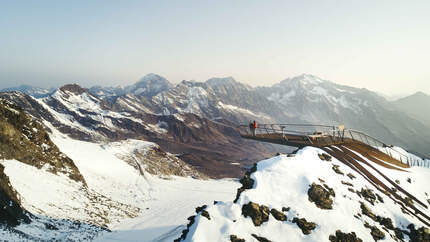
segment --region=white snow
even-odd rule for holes
[[[233,105],[225,104],[220,101],[219,101],[217,106],[220,108],[233,112],[240,113],[262,118],[270,119],[272,118],[268,116],[261,113],[255,113],[247,109],[241,108]]]
[[[180,236],[183,229],[185,229],[188,222],[187,218],[195,213],[195,208],[207,204],[211,204],[215,201],[225,201],[231,199],[234,195],[238,187],[238,183],[231,180],[210,180],[206,181],[187,178],[176,177],[172,180],[164,180],[155,178],[151,176],[147,179],[152,186],[151,197],[152,199],[142,204],[144,211],[139,217],[127,220],[111,229],[115,231],[112,233],[107,233],[96,241],[163,241],[168,242],[172,241]]]
[[[354,231],[364,241],[373,241],[369,230],[363,226],[363,221],[367,221],[370,225],[374,225],[386,233],[385,241],[394,241],[379,225],[369,218],[363,215],[358,219],[352,216],[361,212],[359,201],[363,201],[377,215],[391,218],[395,227],[405,229],[411,222],[419,226],[424,225],[413,216],[403,214],[400,207],[384,194],[377,192],[384,199],[384,203],[377,203],[373,206],[353,193],[347,190],[348,186],[342,184],[341,181],[347,181],[354,185],[353,189],[369,188],[377,191],[364,178],[347,166],[335,159],[331,162],[321,161],[317,155],[324,152],[316,148],[306,147],[298,152],[295,157],[279,156],[259,162],[257,171],[250,176],[255,182],[253,189],[246,190],[241,195],[237,203],[225,202],[210,206],[206,209],[210,215],[211,220],[198,216],[185,241],[230,241],[229,236],[233,234],[248,241],[257,241],[251,234],[262,236],[273,241],[300,241],[326,241],[330,234],[334,234],[337,229],[347,233]],[[414,167],[405,172],[387,169],[374,164],[377,168],[393,180],[398,179],[403,187],[419,199],[425,202],[430,192],[428,185],[430,170],[425,168]],[[291,207],[290,211],[286,213],[288,220],[283,222],[276,220],[270,215],[269,221],[258,227],[254,226],[252,220],[241,215],[241,206],[251,201],[281,211],[282,207]],[[322,210],[309,201],[307,193],[310,184],[314,183],[321,184],[319,178],[323,179],[328,186],[334,189],[336,193],[332,210]],[[304,235],[298,227],[291,222],[293,217],[305,218],[309,221],[317,223],[317,228],[309,235]],[[351,173],[357,178],[352,180],[346,176],[337,175],[332,169],[332,164],[337,164],[344,174]],[[419,207],[423,212],[429,214],[430,210],[420,206]],[[407,182],[407,178],[413,179],[411,184]]]
[[[167,179],[152,175],[143,170],[143,175],[136,169],[122,160],[126,157],[130,157],[137,151],[145,153],[158,145],[153,143],[139,140],[129,140],[100,144],[74,140],[60,133],[51,126],[52,130],[51,139],[59,148],[62,152],[72,159],[87,183],[88,188],[84,188],[82,184],[74,181],[63,175],[55,175],[43,169],[39,169],[14,160],[4,160],[0,163],[5,166],[5,173],[9,176],[11,183],[22,199],[24,208],[39,216],[47,216],[51,218],[86,221],[90,223],[101,218],[94,218],[94,213],[104,214],[107,220],[107,226],[115,232],[110,233],[106,232],[97,240],[102,241],[163,241],[171,241],[179,236],[188,222],[187,218],[195,213],[194,209],[204,204],[212,204],[214,200],[228,200],[234,195],[239,185],[236,181],[230,179],[218,180],[200,180],[189,178],[171,176]],[[28,225],[23,225],[20,229],[37,238],[43,238],[43,224],[38,220]],[[66,237],[60,232],[53,232],[45,236],[54,240],[65,238],[83,238],[73,235],[73,231]],[[82,235],[95,237],[99,231],[92,232],[88,226],[83,226]],[[0,229],[0,233],[11,240],[19,240],[19,235],[14,236]],[[130,218],[127,214],[133,214],[138,217]]]

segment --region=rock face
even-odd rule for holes
[[[163,151],[175,154],[179,154],[179,158],[190,165],[197,167],[199,171],[213,177],[238,177],[243,175],[242,167],[234,164],[240,162],[244,167],[275,153],[275,147],[245,140],[240,137],[234,124],[225,120],[219,119],[215,122],[191,113],[177,113],[173,115],[160,115],[148,109],[130,108],[134,105],[142,105],[141,100],[147,97],[136,97],[122,105],[129,108],[116,110],[114,105],[108,101],[98,98],[86,89],[73,85],[68,85],[59,89],[51,95],[41,99],[36,99],[20,93],[0,93],[0,97],[10,101],[21,107],[35,119],[42,122],[46,122],[61,132],[75,139],[93,142],[109,142],[130,139],[142,139],[157,143]],[[116,97],[117,102],[126,97]]]
[[[409,236],[411,241],[414,242],[429,242],[430,240],[430,231],[428,228],[422,227],[417,230],[413,224],[412,224],[407,227],[410,229],[410,234]]]
[[[322,186],[314,183],[313,182],[308,191],[309,201],[313,202],[318,207],[322,209],[332,209],[333,200],[329,197],[332,196],[331,192]]]
[[[254,184],[254,180],[250,177],[252,173],[256,171],[257,170],[257,166],[255,163],[252,168],[245,173],[244,177],[240,179],[240,181],[239,182],[243,185],[239,188],[238,188],[236,197],[234,201],[236,203],[239,198],[241,193],[247,189],[251,189],[252,188]]]
[[[40,169],[44,167],[50,172],[55,173],[63,173],[73,180],[85,183],[84,179],[75,165],[72,160],[60,152],[56,145],[51,141],[48,134],[40,123],[24,112],[24,110],[4,99],[0,99],[0,159],[14,159],[33,166]]]
[[[27,223],[30,222],[30,218],[26,212],[22,208],[20,205],[21,202],[16,192],[12,187],[10,183],[9,179],[4,173],[4,166],[0,164],[0,224],[5,224],[9,226],[15,226],[23,222]]]
[[[269,210],[267,206],[257,204],[257,203],[250,202],[247,204],[243,205],[242,210],[242,214],[245,218],[249,216],[252,220],[255,226],[259,226],[263,223],[268,221],[269,219]]]

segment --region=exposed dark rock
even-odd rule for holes
[[[427,201],[430,205],[430,199],[427,199]]]
[[[377,216],[376,221],[377,219],[377,222],[383,226],[384,226],[388,229],[390,230],[394,230],[395,229],[393,225],[392,220],[389,218]]]
[[[374,191],[370,189],[364,189],[362,188],[360,192],[358,192],[362,195],[361,196],[365,198],[365,200],[369,202],[370,202],[373,206],[376,199],[376,195],[372,192]]]
[[[199,213],[207,208],[207,205],[202,205],[204,206],[196,207],[195,212],[198,213]]]
[[[262,237],[259,236],[255,234],[250,234],[256,239],[258,240],[256,241],[263,242],[272,242],[266,238]]]
[[[184,239],[185,239],[189,231],[189,228],[194,224],[195,220],[195,217],[197,216],[191,216],[186,219],[190,222],[187,224],[187,228],[183,230],[181,236],[178,238],[173,241],[175,242],[179,242]]]
[[[342,184],[353,187],[353,184],[350,183],[345,181],[341,181]]]
[[[403,231],[401,229],[397,228],[394,229],[394,230],[396,238],[400,240],[403,240],[404,238]]]
[[[282,212],[288,212],[290,209],[290,207],[285,208],[287,207],[283,207],[282,210]]]
[[[53,174],[62,173],[66,175],[71,179],[86,184],[85,180],[71,159],[64,155],[52,141],[42,125],[27,113],[20,107],[0,98],[0,159],[14,159],[24,163],[35,167],[39,169],[44,167]]]
[[[21,201],[17,193],[10,183],[9,178],[4,172],[4,166],[0,163],[0,224],[5,224],[9,226],[15,226],[21,223],[21,222],[28,223],[30,222],[30,218],[26,211],[21,207]]]
[[[245,173],[244,177],[241,179],[240,180],[241,185],[242,183],[242,187],[238,188],[235,200],[234,201],[235,204],[237,202],[239,198],[241,193],[247,189],[251,189],[252,188],[254,184],[254,180],[250,178],[251,174],[255,172],[257,169],[257,163],[254,163],[253,167]]]
[[[208,218],[206,219],[211,220],[209,213],[205,210],[207,207],[207,205],[202,205],[204,206],[197,207],[195,210],[197,214],[201,212],[201,214],[202,216]]]
[[[51,230],[58,230],[58,229],[55,225],[47,223],[46,222],[45,227],[46,229]]]
[[[339,169],[339,165],[333,165],[332,168],[337,174],[344,175],[344,173]]]
[[[334,195],[334,191],[332,189],[331,191],[324,188],[323,186],[312,183],[308,191],[308,197],[309,201],[313,202],[317,205],[316,206],[322,209],[332,209],[333,200],[329,197],[333,195]]]
[[[275,219],[281,221],[286,221],[287,219],[286,215],[283,213],[273,208],[270,211],[270,212]]]
[[[330,188],[328,185],[324,184],[323,185],[326,190],[327,188],[327,190],[331,196],[335,197],[335,194],[334,189]]]
[[[370,218],[375,221],[376,221],[376,217],[373,213],[370,208],[366,206],[363,202],[360,202],[361,206],[360,207],[362,211],[362,213]]]
[[[422,227],[418,229],[415,229],[415,225],[414,224],[410,224],[407,228],[410,230],[409,237],[411,242],[430,242],[430,231],[428,228]]]
[[[348,233],[344,233],[339,230],[337,230],[335,235],[331,235],[329,236],[329,240],[332,242],[362,242],[362,239],[358,238],[355,233],[355,232]]]
[[[307,235],[311,233],[311,231],[315,229],[316,228],[316,224],[312,222],[307,222],[305,218],[300,218],[294,217],[296,218],[293,218],[292,222],[297,224],[298,227],[302,230],[303,234]]]
[[[245,239],[238,238],[236,235],[230,235],[230,241],[233,242],[245,242]]]
[[[321,160],[330,162],[332,159],[333,158],[329,155],[325,153],[321,153],[323,154],[318,154],[318,155]]]
[[[267,206],[256,204],[258,203],[249,202],[249,203],[242,206],[242,214],[245,218],[249,216],[252,220],[255,226],[259,226],[263,223],[268,221],[269,217],[269,210]]]
[[[205,210],[204,211],[203,210],[201,214],[204,218],[205,217],[209,220],[211,220],[209,213]]]
[[[78,84],[68,84],[61,87],[60,88],[61,91],[66,92],[70,92],[76,95],[79,95],[85,92],[88,92],[88,89],[80,87]]]
[[[413,182],[411,180],[411,178],[407,178],[407,182],[409,183]]]
[[[356,178],[352,173],[348,173],[347,176],[352,180]]]
[[[351,188],[348,188],[348,192],[349,191],[353,193],[357,192],[353,189]]]
[[[406,203],[406,205],[408,205],[410,207],[414,206],[414,204],[413,199],[409,197],[405,197],[405,199],[404,199]]]
[[[400,182],[397,178],[395,181],[395,183],[400,184]]]
[[[376,196],[379,202],[384,203],[384,201],[382,197],[377,193],[375,193]]]
[[[381,240],[385,238],[385,233],[378,229],[377,227],[373,226],[371,228],[371,234],[375,241]]]

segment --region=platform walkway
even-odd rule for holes
[[[362,132],[350,129],[346,129],[342,126],[315,125],[311,124],[259,124],[255,132],[250,129],[249,125],[242,125],[238,126],[240,135],[244,138],[258,141],[284,145],[301,148],[308,146],[323,148],[333,146],[343,147],[360,153],[380,164],[391,164],[401,168],[406,168],[415,165],[426,164],[423,160],[418,157],[411,155],[402,153],[393,148],[393,146],[388,145],[381,141]],[[378,162],[378,160],[383,160],[383,162]],[[385,166],[391,168],[389,165],[383,165]]]

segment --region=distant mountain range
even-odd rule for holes
[[[429,96],[423,93],[419,93],[396,101],[388,101],[377,93],[364,89],[355,88],[341,85],[306,74],[286,79],[270,87],[258,87],[254,88],[236,81],[231,77],[210,79],[205,82],[183,81],[176,85],[171,84],[167,79],[155,74],[148,74],[133,85],[122,87],[105,87],[97,86],[86,89],[87,101],[94,101],[99,104],[102,110],[139,117],[151,115],[160,119],[165,119],[170,116],[177,117],[184,115],[193,114],[214,122],[220,121],[230,123],[234,125],[252,120],[256,120],[261,123],[310,123],[334,125],[344,124],[346,127],[363,131],[382,140],[387,143],[404,147],[411,151],[429,156],[430,138],[430,119],[424,110],[428,109]],[[45,104],[64,111],[70,107],[62,107],[61,102],[54,101],[60,95],[57,91],[26,87],[6,90],[17,90],[37,98],[44,97]],[[76,120],[82,125],[90,130],[95,128],[101,130],[100,125],[94,126],[88,118],[93,111],[88,109],[87,104],[80,102],[78,110],[82,111],[81,115],[75,115]],[[102,132],[102,136],[119,135],[114,129],[107,127]],[[123,138],[128,134],[121,134]]]

